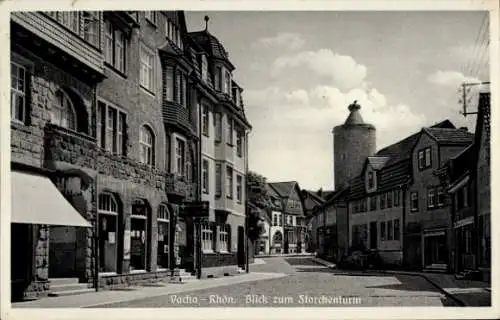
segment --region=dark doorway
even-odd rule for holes
[[[28,284],[31,278],[32,256],[33,252],[32,241],[32,226],[27,224],[21,224],[11,223],[11,290],[11,301],[19,301],[23,299],[24,291]]]
[[[370,249],[376,249],[377,247],[378,234],[377,233],[377,222],[371,222],[370,225]]]
[[[238,229],[238,242],[237,247],[238,245],[237,254],[238,266],[240,267],[244,267],[246,259],[245,258],[245,234],[243,226],[239,226]]]
[[[76,240],[77,232],[76,227],[60,226],[51,226],[50,229],[49,252],[49,278],[68,277],[76,277],[77,275],[76,257],[77,251],[77,238]]]

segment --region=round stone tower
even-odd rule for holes
[[[361,107],[355,100],[348,108],[350,113],[344,124],[334,127],[333,132],[334,154],[334,174],[335,190],[337,190],[350,180],[360,173],[367,157],[375,154],[376,150],[376,130],[374,126],[364,122],[359,111]]]

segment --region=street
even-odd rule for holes
[[[251,265],[250,272],[285,273],[286,277],[275,279],[249,282],[195,291],[172,294],[100,306],[111,308],[121,308],[128,307],[132,308],[179,307],[319,307],[334,307],[345,306],[349,307],[374,306],[456,306],[453,301],[445,296],[423,278],[417,276],[399,275],[357,275],[339,274],[335,271],[314,263],[311,257],[273,257],[262,259],[264,263]]]

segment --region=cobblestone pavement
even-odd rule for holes
[[[208,289],[156,297],[103,306],[101,307],[198,307],[299,307],[312,306],[316,307],[361,306],[455,306],[455,304],[424,279],[420,277],[405,275],[335,275],[328,269],[314,263],[310,257],[278,257],[274,258],[264,258],[265,264],[251,265],[251,272],[274,272],[287,273],[286,277],[269,280],[251,282]]]

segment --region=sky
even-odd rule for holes
[[[265,176],[269,182],[298,181],[300,188],[314,190],[333,190],[333,127],[343,124],[348,115],[347,106],[356,99],[360,105],[362,117],[377,128],[377,150],[402,139],[426,126],[449,119],[458,127],[466,126],[473,132],[476,120],[474,116],[462,117],[459,90],[461,82],[489,81],[488,18],[486,13],[478,11],[393,12],[317,11],[269,12],[248,11],[232,12],[202,12],[186,11],[188,31],[205,29],[204,15],[210,16],[208,30],[222,42],[236,68],[233,74],[235,81],[244,88],[243,96],[246,115],[253,128],[249,139],[249,169]]]

